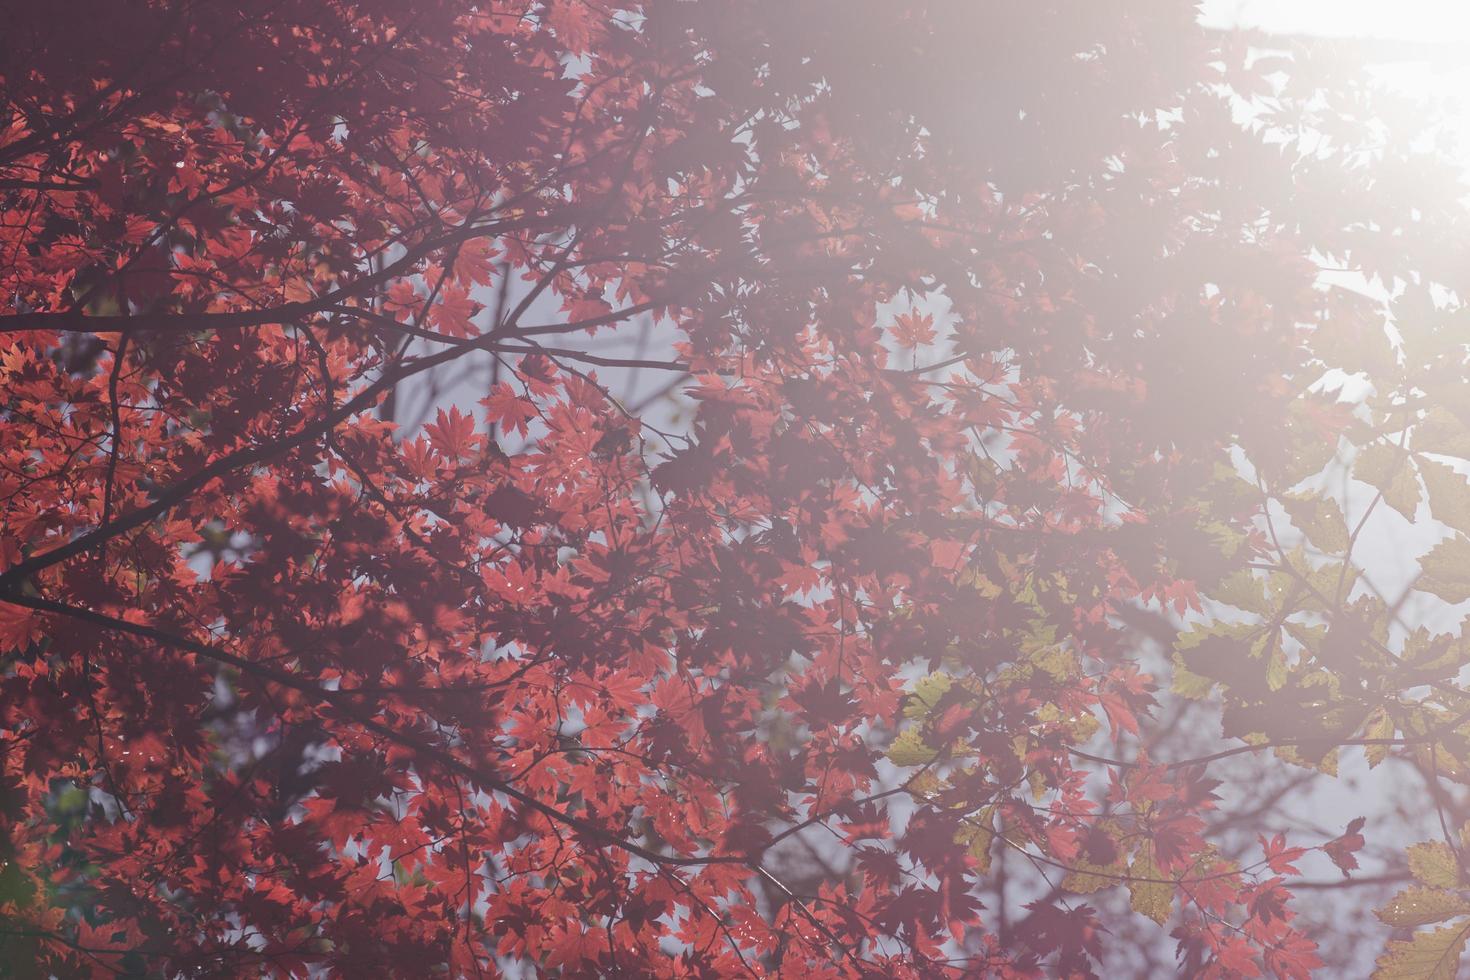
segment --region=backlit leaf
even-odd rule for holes
[[[1470,540],[1459,533],[1437,545],[1421,559],[1421,575],[1415,582],[1414,587],[1419,590],[1429,592],[1451,603],[1458,603],[1470,597]]]
[[[1390,941],[1385,953],[1379,957],[1372,980],[1455,980],[1459,976],[1458,967],[1467,940],[1470,936],[1470,919],[1456,924],[1416,934],[1408,941]]]
[[[1375,914],[1386,924],[1396,927],[1416,927],[1446,920],[1457,916],[1470,914],[1470,901],[1458,893],[1442,889],[1411,886],[1398,894],[1386,905],[1376,910]]]
[[[1412,522],[1420,500],[1420,490],[1411,465],[1399,448],[1387,442],[1377,442],[1364,449],[1353,464],[1353,476],[1378,490],[1386,503]]]
[[[1448,845],[1441,841],[1431,841],[1413,845],[1407,849],[1409,868],[1416,879],[1424,884],[1440,888],[1449,888],[1457,886],[1460,882],[1458,865],[1454,853]]]
[[[1337,502],[1330,497],[1306,494],[1284,496],[1281,501],[1292,521],[1306,536],[1310,542],[1323,552],[1336,554],[1347,549],[1349,531],[1345,518]]]
[[[1442,407],[1435,407],[1430,409],[1413,430],[1413,448],[1419,452],[1427,452],[1470,459],[1470,429],[1453,414]]]
[[[1392,738],[1396,730],[1394,721],[1383,708],[1379,707],[1374,709],[1363,729],[1363,738],[1374,739],[1387,739]],[[1391,746],[1386,744],[1370,744],[1363,747],[1370,768],[1374,768],[1388,756]]]
[[[1174,887],[1161,879],[1164,877],[1154,858],[1154,845],[1147,841],[1138,851],[1128,869],[1129,880],[1130,905],[1133,910],[1147,916],[1161,925],[1167,921],[1171,915]]]
[[[1470,482],[1447,465],[1430,459],[1421,458],[1416,461],[1427,492],[1431,516],[1461,532],[1470,533]]]

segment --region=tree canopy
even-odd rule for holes
[[[0,954],[24,976],[582,976],[1005,977],[1135,975],[1145,937],[1189,977],[1307,977],[1338,955],[1308,906],[1379,911],[1378,976],[1452,978],[1469,934],[1470,647],[1453,614],[1470,596],[1470,418],[1462,187],[1435,120],[1382,89],[1340,48],[1202,29],[1192,2],[765,0],[413,0],[66,0],[0,12],[0,815]],[[1253,783],[1284,773],[1322,785],[1342,766],[1412,787],[1403,820],[1369,799],[1288,825]],[[1380,544],[1429,533],[1399,589]]]

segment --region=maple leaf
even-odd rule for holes
[[[0,819],[0,895],[9,957],[43,976],[273,969],[283,975],[1110,976],[1130,969],[1099,937],[1118,921],[1175,919],[1183,975],[1304,977],[1330,959],[1293,925],[1294,807],[1229,783],[1289,765],[1329,774],[1350,742],[1380,763],[1394,742],[1434,781],[1462,778],[1464,626],[1435,635],[1376,597],[1384,583],[1454,603],[1469,594],[1463,535],[1428,550],[1412,582],[1373,555],[1409,519],[1470,531],[1470,432],[1455,267],[1465,207],[1441,179],[1431,125],[1363,87],[1316,76],[1308,54],[1204,29],[1185,0],[1118,11],[1099,5],[868,4],[845,17],[824,6],[542,0],[510,9],[446,0],[429,6],[302,3],[244,25],[230,4],[93,4],[63,20],[44,3],[7,7],[0,155]],[[1398,934],[1379,963],[1382,975],[1453,976],[1464,944],[1463,839],[1409,846],[1410,886],[1378,913]],[[1364,845],[1359,819],[1319,848],[1347,874]],[[1226,861],[1220,827],[1260,837],[1262,862]],[[1384,286],[1386,299],[1323,283],[1324,260]],[[1331,131],[1331,153],[1281,153],[1282,134]],[[1097,909],[1035,895],[1124,889]],[[1262,97],[1271,125],[1244,125],[1229,106]],[[1158,647],[1172,663],[1170,692],[1141,672]],[[1197,722],[1217,699],[1232,741]]]
[[[403,442],[402,451],[405,464],[411,474],[421,480],[431,479],[435,474],[436,450],[430,442],[421,437]]]
[[[1292,863],[1305,854],[1308,849],[1301,847],[1287,848],[1285,834],[1279,833],[1268,840],[1264,835],[1258,835],[1258,839],[1262,846],[1268,866],[1272,872],[1279,875],[1300,873]]]
[[[474,433],[475,425],[473,417],[461,414],[457,406],[451,406],[447,414],[442,408],[438,411],[435,422],[426,425],[425,430],[433,447],[450,459],[461,459],[471,454],[477,441]]]
[[[1360,832],[1367,821],[1364,817],[1358,817],[1349,822],[1344,833],[1337,838],[1322,845],[1321,848],[1339,869],[1345,878],[1350,877],[1350,871],[1359,867],[1354,853],[1365,846],[1365,839]]]
[[[43,635],[41,620],[28,609],[0,601],[0,651],[6,652],[26,649]]]
[[[840,680],[834,677],[824,679],[817,678],[791,694],[791,699],[800,710],[808,725],[816,729],[843,724],[850,719],[854,701]]]
[[[518,397],[507,383],[502,382],[493,387],[490,395],[481,400],[480,404],[487,409],[487,415],[490,421],[517,433],[523,437],[527,435],[529,430],[528,423],[539,414],[534,405]]]
[[[463,243],[459,246],[452,265],[453,276],[461,288],[468,290],[473,285],[489,285],[492,278],[491,263],[499,252],[487,238],[477,238]]]
[[[1114,674],[1110,682],[1098,695],[1098,700],[1115,731],[1137,734],[1139,730],[1138,712],[1154,705],[1152,677],[1137,671],[1136,665],[1130,664]]]
[[[384,308],[401,319],[405,319],[418,314],[424,302],[413,283],[406,280],[397,280],[387,291],[383,301]]]
[[[1248,887],[1242,894],[1250,915],[1259,920],[1264,924],[1268,924],[1275,920],[1285,920],[1288,916],[1286,909],[1288,895],[1281,886],[1284,880],[1278,876]]]
[[[445,286],[430,311],[431,322],[440,332],[453,337],[471,337],[480,333],[471,319],[484,307],[471,298],[466,288],[453,284]]]
[[[1081,905],[1065,910],[1053,904],[1037,901],[1025,905],[1030,914],[1017,926],[1017,931],[1024,942],[1041,955],[1057,954],[1057,969],[1063,975],[1071,977],[1097,977],[1091,965],[1101,954],[1102,931],[1095,911],[1091,906]]]
[[[1293,930],[1269,944],[1264,953],[1265,966],[1282,980],[1307,980],[1315,970],[1323,966],[1324,962],[1319,955],[1317,943]]]
[[[936,333],[933,327],[933,315],[909,313],[897,315],[893,329],[896,342],[902,349],[911,350],[934,343]]]
[[[589,5],[578,0],[549,0],[544,4],[546,21],[571,54],[581,54],[590,48],[599,29],[597,25],[597,12]]]

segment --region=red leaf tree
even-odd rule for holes
[[[1313,62],[1198,29],[1191,4],[874,3],[282,0],[245,4],[82,1],[8,9],[0,65],[0,528],[0,950],[42,975],[495,975],[1084,976],[1107,971],[1109,934],[1149,918],[1189,975],[1302,977],[1323,963],[1290,895],[1307,858],[1355,868],[1364,822],[1280,831],[1240,804],[1250,852],[1232,851],[1218,812],[1239,802],[1216,768],[1267,747],[1309,771],[1342,744],[1429,758],[1436,784],[1456,771],[1452,709],[1404,693],[1455,681],[1434,652],[1396,653],[1350,580],[1352,540],[1328,541],[1337,502],[1299,489],[1340,443],[1389,446],[1381,497],[1398,507],[1405,427],[1437,416],[1415,397],[1358,411],[1315,383],[1329,368],[1370,373],[1379,391],[1425,392],[1367,304],[1322,289],[1319,266],[1336,260],[1426,293],[1458,240],[1425,156],[1367,160],[1370,134],[1341,132],[1354,91]],[[1212,692],[1229,746],[1200,759],[1171,748],[1170,706]],[[1459,838],[1411,857],[1453,916]],[[1425,378],[1453,376],[1455,344],[1426,326]],[[1318,549],[1292,558],[1275,530],[1284,506]],[[1198,627],[1206,595],[1257,618]],[[1389,164],[1420,167],[1408,193],[1384,190]],[[1330,131],[1335,149],[1290,154]]]

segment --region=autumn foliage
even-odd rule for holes
[[[1470,930],[1463,852],[1470,723],[1463,634],[1414,625],[1363,552],[1374,520],[1448,524],[1409,591],[1452,606],[1470,597],[1470,387],[1456,285],[1467,249],[1450,166],[1407,114],[1386,124],[1366,75],[1319,49],[1203,30],[1190,3],[505,0],[68,1],[6,5],[0,26],[0,957],[17,976],[576,976],[1007,977],[1141,975],[1142,942],[1188,977],[1304,977],[1328,966],[1332,934],[1305,919],[1376,844],[1381,895],[1382,977],[1452,977]],[[1243,801],[1254,771],[1328,781],[1342,764],[1413,773],[1417,824],[1378,830],[1371,802],[1291,825]],[[1362,277],[1362,291],[1323,278],[1344,268]],[[429,390],[422,426],[403,407]]]

